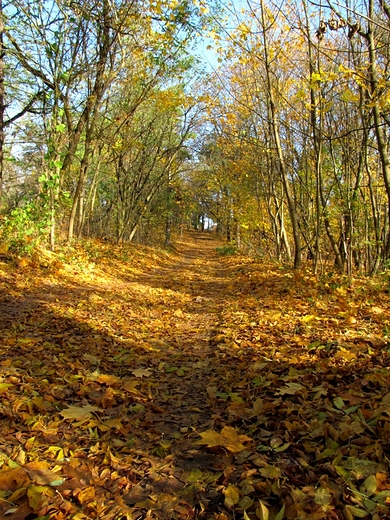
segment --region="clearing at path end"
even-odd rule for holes
[[[388,325],[388,296],[377,282],[357,279],[352,287],[334,275],[320,282],[305,271],[297,273],[276,265],[266,265],[247,258],[219,256],[212,234],[189,232],[170,254],[151,249],[90,243],[85,249],[68,250],[63,256],[51,256],[44,262],[32,259],[16,264],[7,259],[0,263],[0,336],[0,518],[12,520],[54,519],[88,519],[111,520],[134,519],[311,519],[389,518],[390,395],[389,348],[384,331]]]

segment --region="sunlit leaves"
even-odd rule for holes
[[[204,444],[210,447],[223,447],[232,452],[237,453],[245,449],[243,442],[247,442],[252,440],[251,438],[245,435],[240,435],[234,428],[225,426],[222,430],[221,433],[219,433],[213,430],[208,430],[199,434],[203,438],[196,443],[200,444]]]

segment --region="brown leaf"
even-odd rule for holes
[[[47,463],[44,461],[36,461],[28,463],[24,466],[33,482],[38,485],[61,485],[64,479],[57,473],[50,470]]]
[[[0,490],[7,491],[14,491],[20,488],[28,486],[30,482],[30,478],[24,468],[18,467],[19,468],[7,469],[0,471]]]

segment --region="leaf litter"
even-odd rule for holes
[[[238,256],[220,257],[216,252],[217,243],[208,234],[188,233],[173,253],[132,246],[123,248],[92,242],[50,256],[51,261],[42,263],[38,256],[18,265],[8,261],[0,264],[0,308],[1,330],[0,357],[0,518],[12,520],[59,519],[248,519],[252,520],[390,518],[389,448],[390,440],[389,303],[387,280],[346,279],[333,273],[318,277]]]

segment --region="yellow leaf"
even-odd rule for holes
[[[202,440],[201,441],[197,441],[197,444],[205,444],[209,447],[213,447],[222,446],[223,444],[223,439],[222,435],[217,432],[213,430],[208,430],[199,434],[202,438]]]
[[[343,93],[342,93],[341,97],[344,101],[348,102],[352,102],[354,103],[359,102],[360,97],[359,96],[359,95],[353,92],[348,88],[347,87]]]
[[[236,430],[232,427],[227,427],[222,428],[221,434],[223,438],[223,446],[227,449],[232,452],[239,452],[244,450],[245,448],[241,442],[248,442],[252,440],[251,438],[245,435],[239,435]]]
[[[8,390],[7,389],[15,385],[11,384],[12,383],[0,383],[0,394],[4,393]]]
[[[104,429],[106,431],[112,429],[120,430],[123,426],[120,420],[118,419],[109,419],[102,424],[103,428],[100,428],[100,424],[99,427],[100,429]]]
[[[304,323],[308,323],[316,319],[317,318],[313,315],[306,315],[301,318]]]
[[[284,387],[280,389],[279,394],[282,395],[289,394],[294,395],[298,392],[302,390],[304,388],[301,384],[292,382],[290,382]]]
[[[216,447],[220,446],[225,448],[233,453],[237,453],[244,450],[245,446],[241,442],[247,442],[253,440],[245,435],[239,435],[235,429],[231,427],[224,427],[220,434],[213,430],[208,430],[200,434],[203,440],[197,441],[197,444],[205,444],[209,447]]]
[[[373,306],[371,309],[371,313],[374,314],[375,314],[379,315],[384,313],[384,310],[381,308],[377,306]]]
[[[269,511],[265,504],[259,499],[259,505],[258,514],[256,510],[256,515],[258,515],[260,519],[261,520],[269,520]]]
[[[88,487],[83,489],[77,494],[77,499],[79,500],[81,504],[85,504],[89,503],[93,501],[95,497],[95,489],[92,487]]]
[[[14,468],[2,470],[0,473],[0,491],[8,491],[13,490],[17,488],[27,487],[29,485],[30,481],[29,477],[26,471],[18,466]]]
[[[321,487],[316,490],[315,495],[315,503],[320,505],[322,506],[326,506],[330,504],[331,500],[331,498],[329,490],[325,488]]]
[[[342,348],[335,354],[334,358],[337,359],[342,359],[346,361],[352,361],[356,359],[357,358],[357,354],[355,353]]]
[[[244,36],[250,32],[250,30],[246,24],[244,23],[242,23],[238,25],[237,30]]]
[[[30,507],[34,510],[37,510],[45,493],[46,488],[43,486],[30,486],[27,490],[27,494]]]
[[[240,496],[238,488],[234,486],[229,486],[228,488],[224,490],[225,498],[225,506],[231,508],[239,502],[240,498]]]

